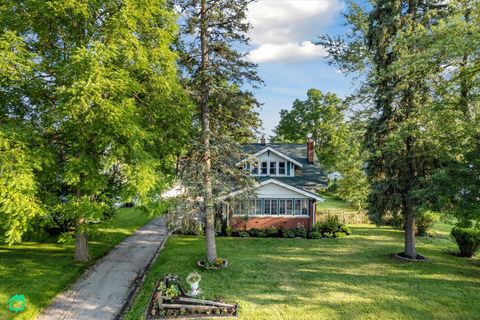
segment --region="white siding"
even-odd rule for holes
[[[257,197],[260,198],[290,198],[303,199],[307,199],[309,198],[305,196],[292,190],[290,190],[284,187],[277,185],[273,183],[271,183],[257,188]]]
[[[282,161],[286,162],[289,161],[277,155],[272,152],[270,152],[270,156],[268,156],[268,151],[261,154],[257,157],[258,161]]]

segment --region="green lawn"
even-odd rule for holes
[[[349,203],[343,200],[333,197],[330,195],[323,193],[320,196],[326,200],[323,202],[318,201],[316,204],[317,209],[336,210],[353,211],[357,211],[356,209],[352,207]]]
[[[230,268],[219,271],[202,271],[202,280],[200,284],[206,298],[219,298],[240,304],[240,319],[258,320],[263,319],[396,319],[480,319],[480,266],[478,260],[469,260],[450,255],[445,252],[456,249],[453,243],[446,235],[449,227],[445,225],[434,231],[436,237],[418,238],[418,250],[430,259],[424,263],[410,263],[394,259],[391,254],[402,250],[403,235],[400,231],[385,227],[379,228],[372,225],[355,225],[351,227],[355,234],[347,238],[315,240],[295,239],[225,238],[218,238],[217,244],[220,255],[230,260]],[[139,320],[145,309],[154,284],[160,276],[170,273],[177,273],[184,279],[189,272],[196,270],[196,261],[204,256],[204,238],[176,236],[170,238],[165,248],[152,268],[143,287],[126,319]]]
[[[121,208],[112,220],[93,226],[89,243],[90,252],[93,259],[89,264],[75,263],[73,259],[74,247],[70,245],[63,245],[55,243],[26,242],[12,246],[0,245],[0,305],[0,319],[33,319],[58,293],[67,289],[81,274],[87,267],[93,264],[95,260],[103,256],[117,244],[126,237],[153,218],[148,214],[136,209]],[[6,308],[8,298],[16,293],[24,294],[28,301],[26,311],[14,317]]]

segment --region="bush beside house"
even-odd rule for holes
[[[293,228],[288,229],[284,228],[278,228],[274,226],[271,226],[265,229],[253,228],[246,230],[235,228],[230,226],[225,229],[225,236],[242,237],[253,237],[264,238],[268,237],[273,238],[307,238],[311,239],[330,238],[338,238],[347,236],[351,234],[351,231],[349,227],[341,223],[336,219],[329,219],[325,221],[316,223],[311,230],[307,230],[304,225],[299,223]]]

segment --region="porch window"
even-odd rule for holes
[[[273,215],[277,215],[278,213],[278,200],[276,199],[272,199],[271,202],[271,214]]]
[[[282,199],[281,199],[279,201],[279,214],[281,215],[285,215],[286,209],[286,200]]]
[[[265,199],[264,202],[264,214],[266,215],[270,215],[271,213],[271,204],[272,200],[270,199]]]
[[[308,215],[309,213],[309,200],[307,199],[303,199],[302,202],[302,211],[301,209],[302,215]]]
[[[255,214],[257,215],[261,215],[262,213],[262,200],[264,199],[256,199],[255,204]]]
[[[294,215],[302,215],[302,201],[301,199],[297,199],[293,202],[295,202],[294,209]]]
[[[293,201],[292,199],[288,199],[287,201],[286,199],[286,215],[291,215],[294,213],[292,212],[293,206]]]
[[[262,175],[266,175],[267,173],[267,162],[262,162],[261,165],[261,173]]]
[[[285,169],[286,167],[285,162],[279,162],[279,167],[278,174],[281,175],[285,175],[285,171],[286,173]]]

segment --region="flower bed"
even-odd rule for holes
[[[201,268],[209,270],[215,270],[222,269],[228,267],[228,260],[222,258],[218,258],[213,262],[211,262],[206,259],[199,260],[197,263],[197,265]]]
[[[145,320],[176,319],[202,319],[220,317],[228,317],[237,316],[237,305],[216,301],[198,299],[187,296],[182,288],[176,275],[169,275],[159,280],[153,292],[145,315]]]

